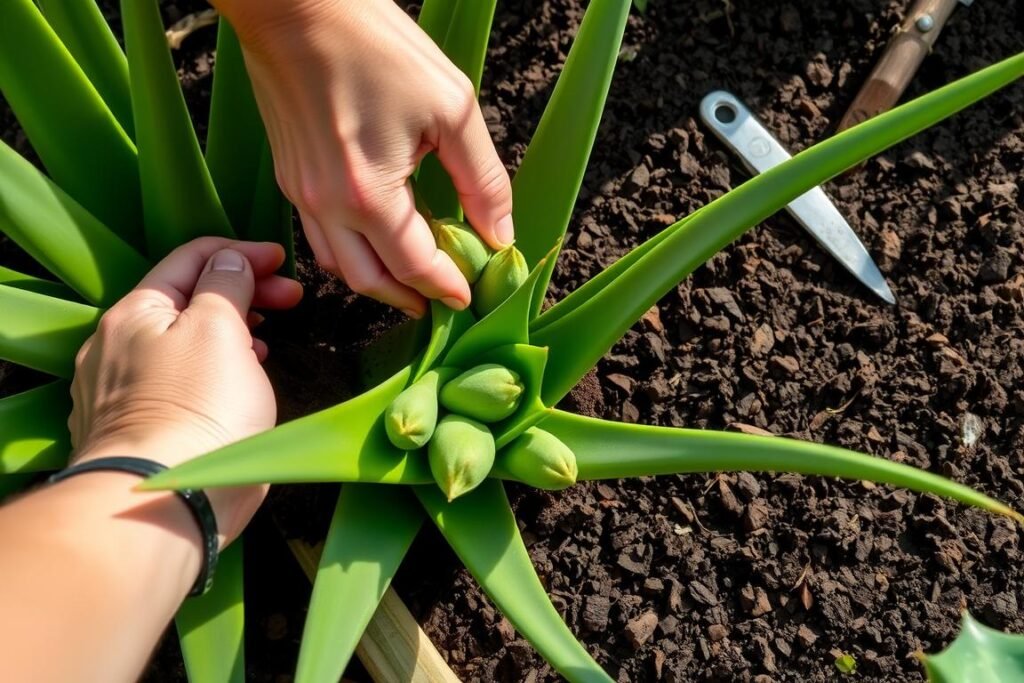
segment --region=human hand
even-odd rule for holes
[[[416,210],[408,179],[425,154],[434,150],[453,180],[468,219],[489,245],[496,249],[513,242],[510,181],[488,134],[472,85],[420,28],[391,0],[213,0],[238,30],[257,101],[266,125],[280,185],[299,210],[308,240],[321,266],[343,278],[352,289],[395,306],[414,318],[426,312],[425,298],[440,299],[452,308],[463,309],[470,301],[469,285],[449,257],[438,249],[423,217]]]
[[[145,457],[170,467],[275,426],[276,404],[271,384],[260,364],[269,352],[265,343],[251,336],[247,321],[257,320],[249,307],[281,309],[293,307],[302,296],[301,286],[293,280],[273,274],[286,256],[277,244],[241,242],[207,236],[180,247],[158,264],[134,290],[105,313],[94,335],[87,340],[77,356],[72,392],[74,407],[69,420],[75,463],[107,456],[122,455]],[[264,498],[266,487],[208,490],[225,543],[239,534]]]

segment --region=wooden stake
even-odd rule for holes
[[[411,614],[395,591],[389,586],[356,649],[356,654],[376,683],[459,683],[459,679],[451,670]],[[302,540],[288,539],[288,544],[303,570],[312,583],[315,577],[323,545],[311,546]]]

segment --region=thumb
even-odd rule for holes
[[[509,177],[495,149],[481,112],[475,101],[465,115],[447,123],[441,130],[436,153],[452,180],[468,220],[486,242],[493,248],[499,249],[512,243],[514,239],[512,212],[512,192]]]
[[[244,323],[253,299],[255,288],[255,280],[251,265],[246,257],[241,253],[232,249],[224,249],[213,254],[207,262],[197,282],[188,309],[197,313],[222,316],[233,315]]]

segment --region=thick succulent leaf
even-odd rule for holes
[[[275,429],[239,442],[149,478],[139,487],[147,490],[214,487],[269,483],[321,482],[330,481],[399,484],[422,484],[433,481],[425,454],[418,452],[407,453],[394,447],[386,436],[382,416],[387,407],[407,385],[412,374],[410,365],[379,386],[344,403],[283,425]]]
[[[102,313],[101,309],[0,285],[0,358],[69,380],[73,376],[75,355],[95,327]]]
[[[796,155],[792,159],[752,179],[709,204],[683,225],[672,226],[673,233],[637,260],[605,288],[567,314],[531,334],[531,344],[550,347],[551,356],[545,380],[544,402],[553,406],[581,379],[641,315],[693,270],[734,239],[805,192],[867,158],[932,125],[1024,75],[1023,52],[847,130]]]
[[[423,521],[423,512],[409,491],[401,487],[385,487],[357,484],[347,484],[342,487],[320,561],[303,635],[296,677],[297,683],[333,683],[339,680],[361,637]]]
[[[185,242],[203,235],[234,236],[229,220],[219,199],[201,153],[167,45],[157,0],[121,0],[121,10],[129,67],[145,221],[145,233],[150,256],[158,259]]]
[[[456,553],[487,594],[515,627],[559,673],[572,683],[612,680],[591,657],[570,631],[550,601],[536,573],[522,539],[502,483],[489,478],[475,489],[450,503],[436,486],[419,486],[414,489],[427,512]]]
[[[929,680],[933,683],[1006,683],[1024,680],[1024,635],[1004,633],[983,625],[965,611],[963,615],[961,632],[953,643],[940,653],[933,655],[919,655],[924,665]]]
[[[500,449],[546,416],[547,409],[540,400],[540,393],[543,383],[543,375],[547,360],[547,349],[521,344],[513,344],[495,348],[481,355],[476,361],[482,364],[493,363],[509,368],[517,373],[524,387],[520,405],[511,416],[491,426],[496,448]]]
[[[473,324],[474,319],[469,309],[457,312],[434,299],[431,303],[431,332],[430,337],[412,381],[416,381],[431,369],[444,352]]]
[[[634,248],[551,307],[530,322],[530,330],[531,334],[560,319],[577,308],[613,282],[639,259],[699,214],[700,208],[671,226],[660,232],[640,245]]]
[[[68,382],[60,381],[0,399],[0,475],[35,472],[60,469],[66,464],[71,448],[67,422],[72,407]]]
[[[0,475],[0,503],[13,494],[23,490],[33,481],[33,475],[29,474],[15,474],[13,475]]]
[[[619,423],[553,410],[541,424],[542,428],[557,436],[576,454],[579,480],[610,479],[656,475],[732,471],[788,472],[884,483],[942,496],[1023,521],[1024,517],[1007,506],[981,493],[937,475],[905,465],[831,446],[779,437],[766,437],[708,430],[681,429]]]
[[[149,269],[150,264],[138,253],[10,147],[0,141],[0,230],[51,272],[90,302],[103,306],[111,305],[133,287]]]
[[[3,20],[0,24],[0,89],[50,176],[64,191],[116,232],[136,245],[142,245],[142,210],[140,197],[138,160],[134,145],[82,70],[31,0],[5,0],[3,8]],[[6,184],[6,169],[2,169],[0,176]],[[97,171],[98,160],[102,160],[102,172]]]
[[[438,46],[442,46],[447,35],[451,19],[459,0],[425,0],[422,4],[418,19],[419,26]]]
[[[592,0],[538,127],[531,140],[519,169],[513,180],[513,213],[517,234],[517,243],[531,267],[544,258],[551,245],[565,234],[582,182],[604,108],[630,7],[629,0]],[[539,311],[555,263],[551,258],[538,290],[533,310]]]
[[[241,537],[220,554],[214,583],[205,595],[187,599],[179,609],[175,619],[187,673],[190,683],[245,683],[243,568],[243,545]]]
[[[256,180],[255,193],[253,198],[251,215],[244,231],[239,234],[245,240],[277,242],[284,247],[287,256],[282,270],[293,278],[296,274],[294,253],[293,208],[282,192],[277,184],[274,163],[269,142],[264,139],[259,164],[259,170]]]
[[[449,18],[448,28],[444,35],[443,43],[439,43],[447,56],[471,81],[475,90],[478,94],[480,85],[496,0],[458,0]],[[462,219],[463,213],[454,184],[435,154],[430,154],[423,161],[417,175],[417,187],[434,216]]]
[[[0,284],[52,297],[76,300],[78,296],[63,284],[28,275],[5,267],[0,266]]]
[[[248,236],[248,225],[252,215],[257,183],[266,137],[265,129],[257,106],[245,65],[241,47],[236,34],[225,18],[219,19],[216,53],[216,59],[205,155],[206,163],[224,209],[236,233],[243,239],[256,239]]]
[[[91,0],[36,0],[45,17],[128,135],[133,137],[134,125],[132,114],[127,60],[114,34],[96,3]]]
[[[529,338],[528,323],[533,294],[543,274],[546,261],[542,259],[533,269],[527,278],[517,290],[496,308],[461,335],[444,358],[444,365],[463,367],[474,361],[475,357],[490,349],[507,344],[526,344]],[[548,252],[553,259],[558,246]]]

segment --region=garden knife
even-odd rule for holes
[[[922,62],[930,51],[958,2],[969,7],[974,0],[915,0],[905,19],[887,45],[884,52],[838,125],[837,132],[842,131],[893,107],[900,98]]]
[[[886,281],[855,233],[823,190],[816,187],[792,201],[786,207],[790,214],[843,266],[887,303],[894,304],[895,299]],[[763,172],[791,158],[783,147],[736,97],[726,91],[714,91],[703,98],[700,107],[701,118],[729,148],[739,156],[750,171],[755,174]]]

